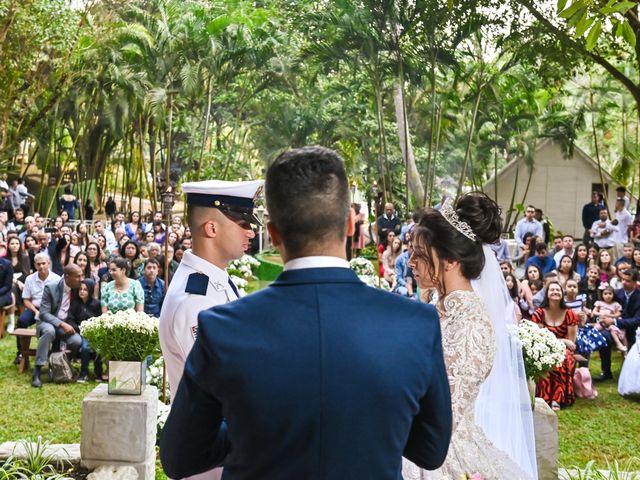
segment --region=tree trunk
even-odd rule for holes
[[[479,84],[476,96],[471,122],[469,129],[467,140],[467,144],[465,154],[463,166],[459,181],[456,198],[460,197],[466,174],[466,169],[468,164],[470,160],[471,148],[472,140],[479,107],[483,85]]]
[[[396,120],[401,150],[403,157],[407,174],[407,182],[409,189],[414,197],[419,201],[425,198],[425,191],[416,164],[410,138],[410,133],[408,129],[403,88],[399,80],[394,87],[394,97]],[[407,204],[407,211],[411,206]]]
[[[608,201],[608,192],[605,186],[605,182],[600,159],[598,143],[594,117],[595,117],[595,114],[593,98],[593,92],[594,91],[590,90],[591,121],[592,132],[594,144],[594,153],[595,153],[599,176],[603,191],[603,195],[605,207],[610,219],[611,217]]]

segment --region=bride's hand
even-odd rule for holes
[[[565,344],[570,351],[575,351],[576,346],[574,342],[568,339],[562,339]]]

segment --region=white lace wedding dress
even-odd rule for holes
[[[451,390],[453,421],[453,431],[448,453],[444,464],[437,471],[427,471],[421,469],[404,458],[402,472],[404,480],[440,479],[457,480],[464,474],[480,473],[488,480],[516,480],[529,478],[507,454],[494,446],[474,420],[474,406],[481,385],[489,374],[492,367],[496,348],[493,328],[480,297],[473,291],[453,291],[446,296],[443,303],[444,309],[441,315],[442,342],[445,362]]]

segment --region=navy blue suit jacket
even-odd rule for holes
[[[636,288],[627,301],[625,294],[624,289],[620,289],[616,291],[615,299],[621,304],[622,308],[621,316],[616,323],[619,328],[625,329],[627,341],[629,342],[629,346],[632,346],[635,342],[637,329],[640,325],[640,291]]]
[[[166,473],[173,478],[183,478],[224,463],[224,479],[359,480],[400,479],[402,455],[424,468],[435,469],[445,460],[451,433],[450,392],[443,359],[439,321],[434,307],[365,286],[351,270],[340,268],[317,268],[286,271],[269,287],[245,298],[200,312],[198,337],[190,354],[161,439],[161,460]]]

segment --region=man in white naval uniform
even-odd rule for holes
[[[184,365],[197,335],[197,320],[200,312],[213,306],[230,302],[238,298],[238,291],[226,272],[229,262],[242,256],[248,248],[255,234],[253,229],[259,222],[254,213],[254,200],[262,190],[263,181],[232,182],[212,180],[208,181],[184,183],[181,188],[186,195],[188,223],[192,233],[192,248],[186,251],[168,289],[160,315],[159,324],[160,342],[168,376],[170,391],[176,392],[183,373]],[[199,480],[220,478],[221,468],[190,477]]]

